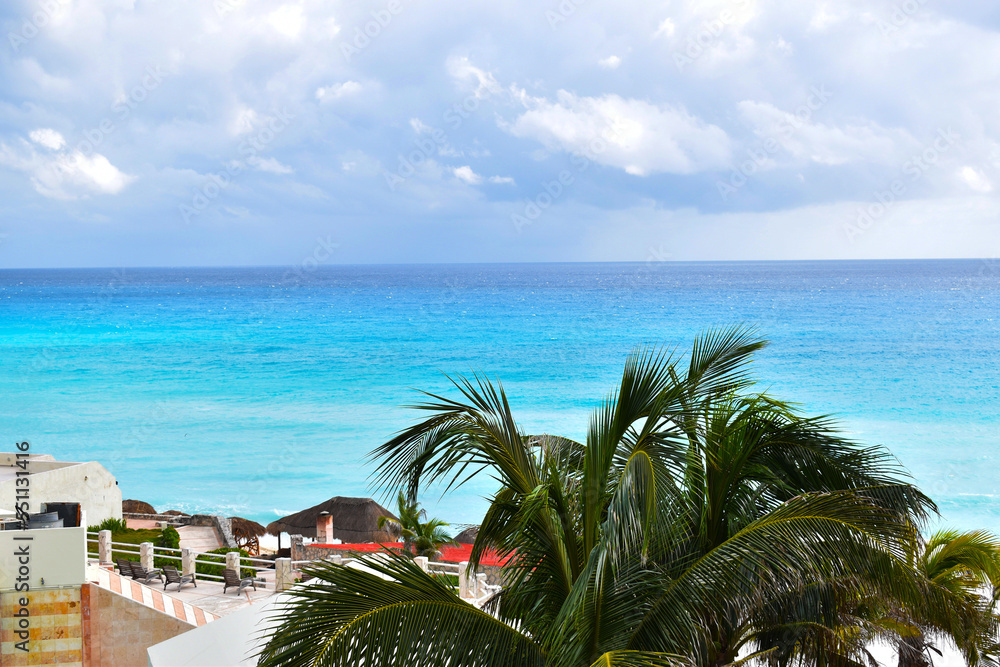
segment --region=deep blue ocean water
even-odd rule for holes
[[[949,526],[1000,528],[1000,264],[985,260],[942,261],[336,266],[309,271],[278,268],[71,270],[0,270],[0,436],[6,449],[26,438],[34,451],[65,460],[99,460],[115,474],[125,497],[146,500],[158,508],[235,514],[267,522],[335,495],[370,495],[368,452],[416,417],[402,406],[419,398],[413,388],[448,392],[446,374],[481,372],[502,379],[524,430],[583,438],[590,410],[616,385],[625,356],[637,344],[663,344],[685,350],[699,331],[739,323],[753,323],[773,343],[759,355],[754,371],[763,387],[813,413],[835,413],[852,438],[889,447],[938,503]],[[485,478],[444,498],[430,492],[422,499],[432,513],[455,524],[478,522],[492,483]]]

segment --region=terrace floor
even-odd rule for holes
[[[170,585],[169,590],[164,591],[162,583],[154,580],[147,586],[141,587],[160,592],[163,596],[205,611],[215,616],[221,617],[243,608],[257,604],[274,595],[274,570],[260,572],[265,581],[264,585],[258,584],[258,590],[246,589],[238,595],[232,587],[223,594],[223,583],[199,578],[196,587],[187,583],[178,591],[176,585]],[[128,579],[110,576],[94,563],[88,566],[88,580],[97,583],[101,586],[120,594],[131,593],[129,589],[123,592],[121,580],[116,587],[111,580],[120,579],[129,583],[131,589],[135,589],[138,584]],[[138,597],[132,594],[126,596],[146,604],[152,597],[148,592],[142,591]]]

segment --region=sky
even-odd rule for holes
[[[577,0],[373,0],[5,0],[0,6],[0,267],[192,266],[455,262],[736,260],[994,257],[1000,252],[1000,6],[988,0],[668,0],[660,2]]]

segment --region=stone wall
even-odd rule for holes
[[[85,584],[82,589],[83,607],[83,624],[89,639],[85,646],[83,667],[146,667],[148,663],[147,648],[195,628],[195,626],[93,584]]]
[[[499,566],[481,565],[478,572],[481,573],[486,574],[486,584],[500,586],[504,585],[503,576],[503,567]]]
[[[294,535],[291,542],[291,560],[296,561],[329,559],[336,555],[348,558],[357,554],[348,549],[338,549],[334,547],[323,547],[308,545],[304,545],[301,540],[296,540]]]
[[[214,528],[223,546],[229,548],[236,548],[237,546],[231,531],[231,521],[226,517],[218,515],[193,515],[187,518],[186,525],[201,526],[209,526]]]

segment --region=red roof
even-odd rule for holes
[[[323,544],[314,544],[310,546],[333,549],[331,550],[372,553],[380,551],[384,548],[395,549],[402,549],[402,543],[391,543]],[[472,544],[459,544],[457,545],[446,545],[441,547],[440,561],[456,563],[466,562],[470,560],[472,549]],[[500,559],[493,551],[488,551],[481,560],[481,564],[492,566],[501,566],[506,564],[510,557]]]

